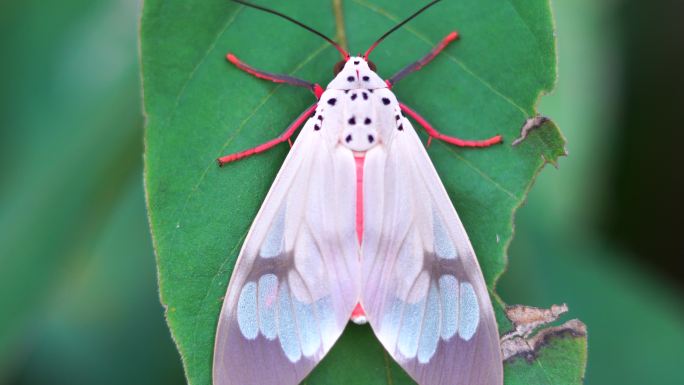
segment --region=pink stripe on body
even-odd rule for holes
[[[356,228],[357,238],[360,246],[362,243],[364,224],[363,199],[363,177],[365,154],[360,155],[355,155],[356,169]],[[358,303],[352,313],[351,318],[352,321],[358,324],[363,324],[367,322],[366,315],[361,304]]]
[[[355,155],[356,167],[356,227],[357,237],[359,244],[361,244],[363,235],[364,224],[363,201],[363,176],[365,155]]]

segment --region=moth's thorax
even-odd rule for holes
[[[371,89],[386,88],[386,84],[368,65],[367,61],[361,57],[355,56],[351,56],[342,69],[328,85],[327,89],[347,90],[356,89]]]
[[[401,113],[395,96],[387,87],[386,83],[369,67],[367,62],[361,57],[350,57],[342,69],[328,85],[326,91],[322,94],[315,114],[312,118],[314,122],[313,128],[319,130],[324,135],[331,146],[343,146],[355,152],[365,152],[380,144],[389,142],[393,133],[401,124]]]
[[[322,95],[316,113],[312,118],[322,135],[324,135],[331,146],[343,146],[354,152],[365,152],[380,144],[389,144],[394,133],[401,128],[401,112],[395,96],[387,87],[374,89],[327,89]]]

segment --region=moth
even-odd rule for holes
[[[385,349],[414,380],[423,385],[502,385],[503,372],[497,325],[485,282],[467,234],[426,151],[408,118],[423,126],[430,137],[461,147],[486,147],[502,142],[500,135],[481,141],[463,140],[440,133],[411,108],[398,101],[391,89],[398,81],[432,61],[459,34],[451,32],[423,58],[411,64],[387,80],[380,78],[368,56],[388,35],[437,2],[433,1],[385,33],[363,55],[353,56],[325,35],[281,13],[243,1],[235,2],[283,17],[329,41],[344,58],[334,67],[335,78],[325,87],[289,76],[273,74],[253,68],[229,53],[226,58],[239,69],[264,80],[310,88],[318,100],[296,119],[281,136],[251,149],[219,158],[219,166],[262,152],[288,140],[301,125],[301,130],[252,225],[237,259],[218,320],[213,359],[213,384],[218,385],[287,385],[300,383],[333,346],[350,319],[358,324],[368,322]]]

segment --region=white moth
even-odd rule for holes
[[[248,234],[232,274],[218,322],[213,361],[213,381],[215,385],[286,385],[299,383],[329,351],[351,317],[356,323],[368,322],[386,350],[420,385],[501,385],[504,381],[496,320],[486,286],[472,246],[445,189],[407,115],[423,125],[432,137],[457,145],[483,147],[502,141],[499,136],[483,141],[465,141],[440,134],[415,112],[399,102],[390,89],[399,79],[425,65],[458,36],[452,32],[426,56],[385,81],[378,76],[367,56],[383,38],[438,0],[432,2],[385,34],[362,56],[351,56],[329,39],[313,30],[337,47],[345,59],[336,66],[338,72],[326,89],[299,79],[256,70],[229,54],[227,58],[239,68],[260,78],[311,88],[320,100],[301,115],[282,136],[253,149],[218,159],[221,165],[263,151],[287,140],[302,123],[301,131],[272,186]],[[270,10],[239,1],[245,4],[301,23]]]

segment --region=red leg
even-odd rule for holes
[[[265,151],[281,143],[289,140],[296,130],[299,127],[306,121],[315,110],[318,104],[314,104],[308,108],[287,128],[285,132],[276,138],[250,149],[240,152],[221,157],[217,159],[219,166],[251,156]]]
[[[386,81],[390,87],[407,75],[420,69],[431,61],[444,49],[448,46],[448,44],[457,39],[459,36],[457,32],[451,32],[435,47],[426,55],[419,60],[405,67],[390,78]]]
[[[241,61],[231,53],[230,53],[225,57],[238,68],[258,78],[268,80],[277,83],[286,83],[295,86],[309,88],[316,96],[319,99],[324,90],[320,85],[316,84],[300,79],[291,76],[271,73],[259,70],[252,67]]]
[[[416,112],[404,104],[400,103],[401,110],[407,115],[412,118],[426,130],[429,136],[428,146],[432,138],[435,138],[454,145],[462,147],[488,147],[495,144],[502,143],[502,137],[498,135],[485,140],[479,140],[475,141],[469,140],[464,140],[442,134],[432,127],[432,125]]]

